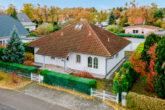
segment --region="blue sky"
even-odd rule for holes
[[[126,2],[129,2],[133,0],[0,0],[0,6],[4,6],[2,7],[7,8],[9,4],[13,4],[18,8],[16,9],[21,9],[24,2],[25,3],[31,3],[35,5],[39,3],[42,5],[40,6],[46,5],[50,6],[51,5],[57,6],[62,8],[67,7],[80,7],[80,6],[85,8],[88,7],[94,7],[100,10],[103,9],[107,9],[115,7],[124,6]],[[138,5],[138,6],[145,5],[149,5],[153,2],[157,4],[159,8],[160,7],[165,7],[165,0],[136,0],[136,1]]]

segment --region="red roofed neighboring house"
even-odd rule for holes
[[[68,26],[58,31],[52,33],[32,42],[32,43],[28,44],[28,46],[34,47],[35,53],[34,51],[35,57],[35,64],[40,64],[44,67],[47,65],[52,65],[56,66],[63,67],[65,72],[69,69],[71,69],[75,71],[85,71],[91,73],[94,77],[103,78],[104,78],[113,72],[111,72],[124,58],[124,53],[125,49],[131,42],[123,38],[109,32],[90,23],[85,21],[81,21]]]
[[[135,34],[142,35],[146,36],[152,33],[158,34],[156,33],[160,32],[161,29],[159,27],[148,25],[136,25],[132,26],[124,27],[125,33],[128,34]]]

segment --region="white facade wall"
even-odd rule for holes
[[[2,37],[4,38],[0,38],[0,43],[3,45],[7,44],[8,37]]]
[[[125,49],[122,49],[119,53],[115,54],[112,58],[107,59],[107,73],[109,73],[119,62],[123,59],[125,55],[124,54]]]
[[[135,33],[138,34],[146,36],[152,33],[154,33],[158,31],[158,29],[142,28],[143,27],[136,27],[134,28],[124,28],[125,30],[126,35],[127,34],[136,34],[134,33],[133,32],[133,30],[138,30],[138,33]]]

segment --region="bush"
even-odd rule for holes
[[[40,25],[37,29],[37,33],[41,35],[49,34],[49,33],[54,31],[54,27],[53,24],[44,24]]]
[[[25,29],[29,32],[30,32],[30,29],[28,28]]]
[[[124,29],[117,25],[110,25],[105,29],[113,33],[124,33]]]
[[[86,72],[82,72],[80,73],[71,73],[71,75],[79,77],[87,78],[94,79],[94,78],[90,73]]]
[[[54,31],[60,30],[62,27],[58,26],[55,26],[54,29]]]
[[[2,48],[0,48],[0,60],[2,60],[2,58],[1,58],[4,54],[3,53],[4,47]]]
[[[25,60],[23,63],[23,65],[30,66],[35,66],[33,64],[34,62],[30,60]]]
[[[29,46],[25,46],[31,42],[27,42],[29,43],[23,43],[24,49],[25,47],[25,52],[33,53],[34,55],[34,48],[32,47],[27,47]]]
[[[30,36],[35,37],[39,35],[36,33],[32,33],[31,31]]]
[[[128,108],[132,108],[134,110],[165,110],[165,100],[159,99],[160,98],[155,98],[143,95],[139,95],[139,94],[133,92],[129,92],[127,96],[127,106]]]
[[[136,49],[136,52],[140,54],[140,52],[141,54],[144,48],[144,43],[140,43]]]
[[[93,88],[95,89],[96,87],[96,80],[89,79],[85,78],[81,78],[66,74],[59,73],[46,70],[42,70],[40,74],[44,76],[44,78],[43,82],[47,84],[59,86],[67,88],[78,91],[84,93],[91,95],[90,94],[90,89]]]
[[[34,61],[34,54],[29,52],[25,52],[26,61],[27,60]]]
[[[115,34],[121,37],[125,37],[136,38],[144,38],[144,35],[139,35],[129,34],[121,33],[117,33]]]
[[[132,87],[134,82],[136,81],[137,77],[137,75],[134,69],[131,68],[131,66],[130,61],[128,61],[124,63],[122,68],[121,68],[119,72],[116,73],[113,81],[113,92],[114,94],[124,92],[128,92],[131,88]]]

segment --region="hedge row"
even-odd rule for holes
[[[136,81],[137,75],[134,69],[131,68],[131,66],[130,61],[128,61],[124,63],[119,72],[116,73],[113,81],[113,92],[114,94],[118,93],[120,94],[122,92],[128,92],[131,88],[132,87],[134,82]]]
[[[125,37],[138,38],[145,38],[144,35],[139,35],[129,34],[121,33],[117,33],[115,34],[121,37]]]
[[[133,92],[129,92],[127,96],[127,107],[130,108],[134,109],[135,110],[165,110],[165,100],[164,100],[157,98],[147,96],[143,95],[139,95],[139,94]]]
[[[0,61],[0,70],[1,70],[8,73],[13,73],[11,72],[17,71],[22,74],[28,78],[30,78],[31,73],[34,72],[32,73],[37,73],[38,69],[37,67],[26,66],[21,64],[13,63],[11,63]]]
[[[54,85],[63,87],[78,91],[86,94],[90,95],[90,89],[93,88],[95,89],[96,87],[96,80],[89,79],[85,78],[82,78],[66,74],[58,73],[59,72],[54,72],[46,70],[42,70],[40,74],[44,76],[44,78],[43,82],[50,85]]]

